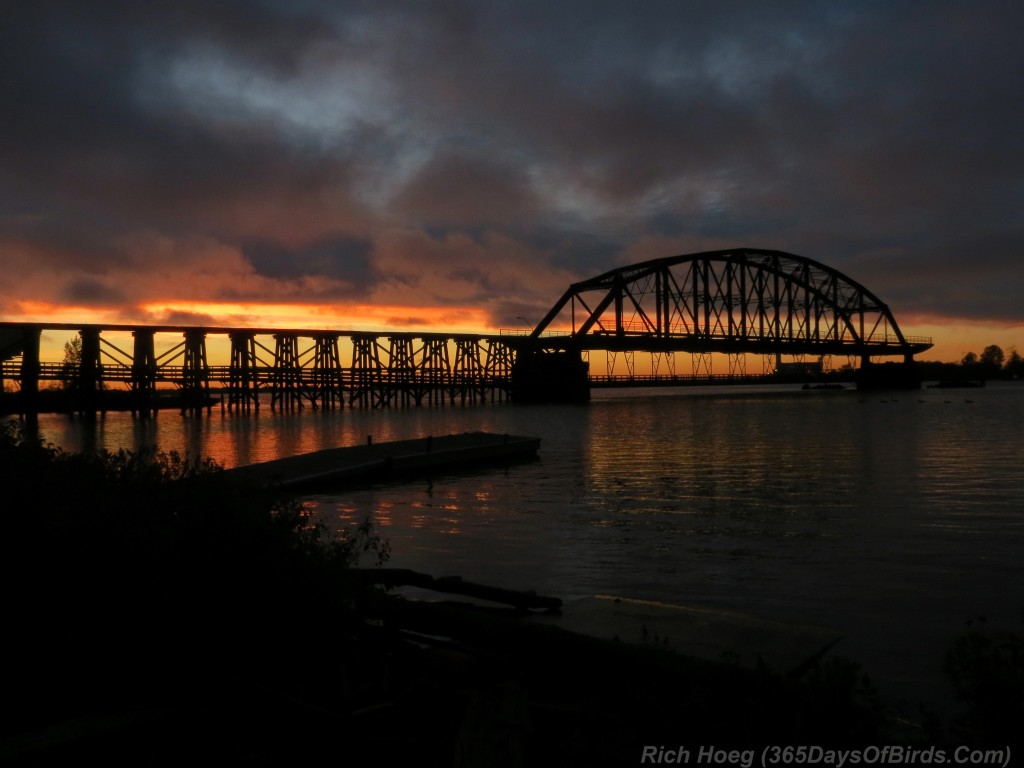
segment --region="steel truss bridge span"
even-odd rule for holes
[[[775,250],[733,249],[662,258],[616,269],[570,286],[531,333],[537,345],[546,349],[711,353],[739,353],[859,356],[865,363],[873,356],[903,356],[905,360],[933,346],[930,338],[904,336],[889,308],[871,291],[839,271],[811,259]],[[553,329],[570,325],[572,331],[553,336]]]

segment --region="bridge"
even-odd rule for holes
[[[861,384],[913,386],[912,356],[931,347],[931,339],[904,336],[889,308],[865,287],[827,265],[782,251],[734,249],[662,258],[616,269],[570,286],[534,329],[493,334],[460,334],[176,326],[0,322],[0,382],[10,382],[20,413],[36,413],[48,397],[63,398],[63,407],[89,413],[120,406],[146,416],[171,399],[185,412],[208,410],[219,389],[222,407],[246,413],[267,402],[272,409],[363,407],[479,402],[509,398],[521,401],[586,400],[591,387],[762,380],[779,369],[782,356],[825,360],[837,355],[860,361]],[[77,332],[81,353],[71,361],[42,362],[40,349],[43,332]],[[719,379],[711,371],[711,354],[727,355],[730,372]],[[676,352],[691,355],[692,373],[682,376],[675,367]],[[590,373],[591,355],[605,352],[607,374]],[[651,372],[640,374],[635,369],[636,352],[651,354]],[[747,375],[746,355],[762,356],[762,374]],[[209,345],[222,346],[227,364],[210,365]],[[872,358],[900,357],[895,373]],[[625,360],[626,375],[612,373],[619,354]],[[56,393],[40,389],[41,381],[59,385]]]
[[[575,355],[583,351],[598,350],[631,354],[641,350],[660,355],[686,351],[704,362],[695,363],[694,375],[710,374],[710,353],[730,355],[730,374],[739,374],[738,358],[749,353],[780,358],[782,354],[822,356],[842,355],[859,358],[862,368],[861,383],[866,386],[912,386],[915,379],[912,369],[913,356],[933,346],[930,338],[904,336],[889,308],[871,291],[839,271],[811,259],[775,250],[729,249],[657,259],[613,270],[570,286],[530,334],[540,352],[562,351],[561,357],[535,353],[521,360],[525,393],[544,397],[544,381],[554,378],[567,384],[557,395],[566,399],[579,399],[583,388]],[[871,369],[872,357],[900,356],[906,365],[897,372]],[[572,329],[561,338],[543,338],[560,319]]]

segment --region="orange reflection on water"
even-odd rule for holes
[[[442,513],[459,513],[463,511],[462,505],[455,499],[451,499],[441,502],[427,501],[429,502],[415,501],[410,505],[414,510],[424,510],[426,513],[414,514],[412,518],[414,528],[429,528],[435,532],[450,535],[456,535],[462,532],[461,525],[462,521],[460,515],[444,514]]]

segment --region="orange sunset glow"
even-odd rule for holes
[[[140,308],[147,318],[176,318],[181,321],[196,317],[196,324],[216,325],[230,327],[263,327],[309,329],[378,330],[382,329],[401,330],[467,332],[485,332],[491,320],[484,311],[474,308],[450,307],[414,307],[367,304],[363,305],[353,304],[228,304],[209,302],[168,301],[147,303]]]

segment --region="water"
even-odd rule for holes
[[[324,518],[341,527],[371,517],[392,543],[392,565],[572,598],[601,593],[686,603],[835,628],[846,634],[836,652],[860,662],[888,697],[914,708],[919,700],[942,709],[949,693],[939,670],[943,652],[970,620],[1020,631],[1024,601],[1024,454],[1020,424],[1024,423],[1024,386],[1007,384],[979,390],[942,390],[868,395],[847,391],[803,392],[783,387],[598,392],[589,406],[481,406],[243,416],[184,419],[170,412],[147,424],[116,413],[97,424],[43,416],[39,427],[46,438],[69,449],[153,446],[212,457],[228,466],[338,445],[477,430],[541,436],[539,460],[397,484],[378,484],[309,499]]]

